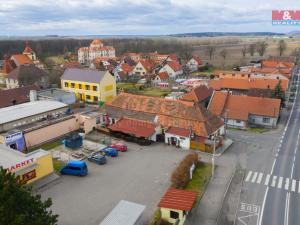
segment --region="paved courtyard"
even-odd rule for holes
[[[142,146],[132,143],[127,143],[129,148],[128,152],[122,153],[116,158],[109,158],[106,165],[99,165],[92,163],[88,163],[89,173],[86,177],[62,176],[57,184],[51,185],[40,191],[43,198],[51,197],[53,201],[52,208],[55,214],[59,214],[59,225],[99,225],[104,218],[116,205],[122,199],[146,205],[146,209],[144,213],[144,218],[145,222],[151,218],[158,202],[170,184],[170,179],[171,173],[176,166],[189,151],[178,149],[158,143],[148,146]]]

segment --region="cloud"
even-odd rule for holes
[[[0,35],[43,35],[48,34],[71,35],[102,34],[166,34],[188,32],[215,31],[276,31],[281,32],[285,30],[294,30],[296,27],[272,27],[271,22],[271,9],[290,9],[292,6],[299,9],[300,5],[299,0],[288,0],[275,2],[272,0],[246,0],[244,1],[236,0],[130,0],[28,0],[24,1],[16,0],[0,0]]]

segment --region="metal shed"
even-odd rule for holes
[[[101,225],[143,225],[142,215],[145,208],[145,206],[140,204],[135,203],[123,200],[121,200],[117,205],[105,218],[100,224]]]

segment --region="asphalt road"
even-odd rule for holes
[[[237,211],[236,224],[241,225],[288,225],[286,224],[296,225],[300,224],[300,149],[299,145],[300,133],[300,86],[298,86],[295,102],[286,126],[278,136],[277,140],[273,140],[272,147],[272,151],[268,152],[267,158],[265,155],[260,158],[256,153],[257,161],[248,166],[245,174],[244,185],[241,194],[240,203]]]

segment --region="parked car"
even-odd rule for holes
[[[117,149],[111,147],[107,147],[101,150],[101,152],[102,152],[106,155],[112,157],[116,157],[118,156],[118,152]]]
[[[89,156],[88,155],[88,159],[91,163],[92,162],[96,163],[100,165],[106,164],[107,161],[105,155],[101,152],[96,152],[94,153]]]
[[[67,163],[60,171],[61,174],[75,175],[79,176],[83,176],[88,174],[88,170],[86,162],[82,161],[71,161]]]
[[[121,143],[116,143],[109,146],[118,150],[118,151],[125,152],[127,151],[127,146],[125,144]]]

